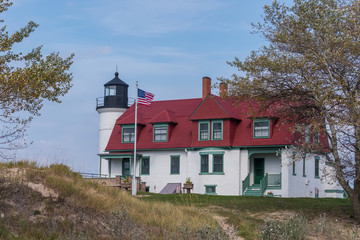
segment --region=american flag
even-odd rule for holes
[[[149,92],[144,91],[140,89],[138,89],[138,103],[142,105],[150,106],[152,101],[154,97],[154,94],[153,94]]]

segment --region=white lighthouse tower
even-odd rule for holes
[[[115,71],[115,77],[110,81],[104,84],[104,97],[97,98],[96,110],[99,114],[99,154],[103,154],[108,142],[113,129],[114,125],[116,121],[128,108],[128,88],[129,86],[118,77],[119,73]],[[99,165],[99,174],[109,174],[109,164],[108,160],[100,158]]]

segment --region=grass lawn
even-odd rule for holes
[[[264,223],[264,216],[273,217],[272,213],[277,213],[286,217],[286,213],[299,213],[308,219],[311,220],[325,214],[328,218],[335,219],[347,219],[351,220],[350,216],[352,212],[350,201],[346,199],[318,198],[319,199],[309,198],[287,198],[265,197],[226,196],[191,194],[176,194],[166,195],[147,193],[151,196],[142,198],[143,201],[156,202],[164,202],[171,203],[175,205],[180,205],[196,207],[227,218],[227,223],[235,227],[238,234],[247,239],[258,239],[259,226]]]

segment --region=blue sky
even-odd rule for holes
[[[33,121],[28,132],[28,140],[34,142],[30,147],[17,153],[19,158],[36,160],[44,164],[49,164],[54,162],[67,164],[77,171],[90,172],[98,172],[98,114],[95,109],[95,99],[103,95],[103,84],[113,79],[117,64],[120,78],[129,85],[129,97],[135,97],[135,81],[139,80],[139,87],[155,94],[155,100],[194,98],[201,97],[201,77],[210,76],[215,83],[217,77],[229,77],[237,70],[227,65],[225,61],[231,61],[236,56],[243,59],[266,42],[258,35],[251,34],[251,22],[260,22],[264,4],[271,4],[270,0],[243,1],[239,0],[154,0],[150,1],[142,0],[127,1],[123,0],[71,0],[67,1],[31,0],[17,0],[8,11],[2,14],[10,32],[14,31],[32,20],[40,25],[32,35],[16,48],[25,52],[36,46],[43,45],[44,53],[58,52],[65,57],[75,52],[74,64],[71,69],[73,73],[73,87],[67,95],[63,97],[61,104],[45,103],[41,115]]]

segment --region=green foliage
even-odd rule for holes
[[[218,215],[226,217],[228,224],[236,229],[238,234],[246,239],[258,239],[259,233],[259,228],[264,222],[263,218],[266,214],[279,212],[280,216],[282,212],[302,212],[302,216],[306,219],[314,219],[327,213],[327,216],[332,218],[343,217],[351,213],[351,202],[347,199],[319,198],[318,199],[308,198],[280,198],[233,196],[220,196],[210,195],[188,194],[172,194],[168,195],[149,193],[145,193],[151,195],[151,197],[141,198],[144,201],[158,202],[162,203],[167,202],[180,206],[189,206],[197,208],[210,209]],[[320,236],[335,232],[335,226],[331,226],[326,233],[322,232],[316,228],[305,231],[309,233],[318,232]],[[320,217],[320,220],[312,226],[324,226],[323,222],[326,222],[325,226],[330,226],[328,219],[325,220]],[[295,220],[288,226],[294,226]],[[335,233],[330,236],[336,236]],[[347,239],[345,237],[341,239]]]
[[[31,21],[24,27],[12,34],[8,33],[4,20],[0,20],[0,52],[0,128],[0,157],[6,157],[2,150],[16,149],[23,146],[27,142],[21,142],[25,133],[25,129],[34,116],[38,116],[43,105],[44,100],[61,103],[60,97],[65,95],[71,87],[72,75],[69,71],[72,62],[73,54],[66,58],[60,57],[59,53],[52,53],[44,57],[41,52],[41,46],[32,49],[27,53],[17,52],[13,49],[15,45],[20,43],[32,33],[39,25]],[[8,10],[12,3],[7,0],[2,0],[0,3],[0,14]]]
[[[257,24],[253,24],[255,31],[264,37],[268,44],[253,52],[243,61],[237,58],[229,64],[242,72],[238,75],[234,74],[231,79],[219,79],[229,85],[229,95],[234,100],[248,101],[250,108],[249,113],[256,117],[275,113],[280,119],[277,124],[294,132],[296,123],[309,125],[313,135],[318,134],[319,140],[316,144],[313,137],[306,141],[304,135],[292,138],[292,143],[297,146],[297,152],[308,153],[325,154],[326,162],[332,165],[336,174],[332,175],[325,172],[329,178],[335,178],[348,194],[352,202],[355,217],[360,219],[360,157],[360,60],[360,0],[294,0],[291,6],[275,1],[264,7],[263,21]]]

